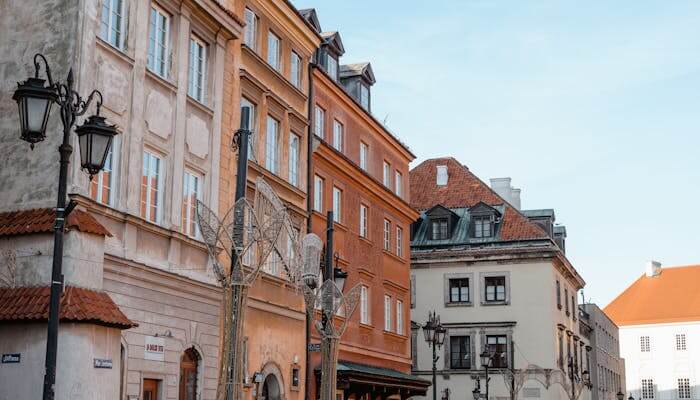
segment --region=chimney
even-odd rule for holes
[[[511,185],[511,177],[506,177],[502,178],[490,178],[491,189],[495,191],[495,192],[512,206],[520,211],[521,208],[521,198],[520,200],[521,189],[513,188]]]
[[[446,186],[448,182],[448,170],[446,165],[438,165],[436,168],[436,182],[437,186]]]
[[[662,271],[662,265],[660,262],[651,260],[647,262],[645,272],[647,277],[651,277],[649,278],[655,277],[660,275]]]
[[[520,196],[521,192],[521,189],[517,188],[512,188],[511,192],[512,202],[511,204],[518,210],[521,210],[521,200]]]

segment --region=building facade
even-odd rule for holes
[[[579,306],[580,317],[592,330],[590,344],[592,348],[591,355],[591,372],[592,396],[593,400],[617,400],[617,393],[626,393],[625,380],[625,362],[620,355],[619,330],[617,326],[595,303],[584,303]]]
[[[370,113],[370,90],[375,80],[370,63],[341,65],[339,59],[344,51],[339,32],[323,32],[314,10],[301,10],[306,19],[322,35],[323,41],[311,70],[312,90],[310,117],[313,129],[313,152],[309,179],[313,192],[310,204],[311,231],[324,238],[327,224],[327,211],[333,211],[335,266],[348,273],[346,288],[362,285],[360,302],[341,339],[338,369],[338,399],[406,398],[425,391],[426,382],[410,375],[409,274],[409,226],[418,214],[409,206],[408,165],[415,156]],[[317,398],[321,355],[313,351],[310,358],[310,398]],[[317,332],[311,330],[311,343],[321,342]]]
[[[197,199],[218,208],[222,130],[231,129],[224,113],[233,98],[224,94],[224,82],[236,81],[235,47],[242,36],[243,21],[217,1],[121,0],[95,0],[78,3],[58,0],[43,2],[40,14],[33,5],[14,2],[1,15],[0,31],[15,38],[2,41],[4,66],[16,63],[13,68],[3,68],[0,124],[2,169],[3,246],[17,261],[3,266],[21,278],[4,283],[3,307],[14,290],[47,285],[52,241],[44,224],[54,219],[49,209],[55,205],[58,166],[56,146],[60,139],[60,123],[55,112],[49,123],[46,140],[29,153],[18,137],[17,110],[9,95],[15,89],[9,85],[32,75],[31,58],[37,51],[46,55],[54,78],[63,80],[72,66],[78,92],[86,96],[94,87],[104,95],[101,114],[120,129],[103,171],[91,181],[79,167],[78,144],[72,132],[73,152],[68,177],[69,198],[78,204],[67,234],[64,261],[64,308],[97,306],[90,296],[107,295],[99,304],[113,303],[103,312],[123,314],[122,323],[105,322],[106,317],[65,314],[59,332],[57,398],[132,399],[214,399],[216,390],[220,347],[220,291],[212,273],[208,253],[198,233],[194,212]],[[26,353],[17,364],[2,364],[2,398],[40,397],[45,345],[45,315],[33,314],[39,328],[29,346],[6,332],[0,333],[1,353]],[[4,329],[25,329],[26,316],[14,311],[2,315]],[[28,229],[12,231],[15,210],[26,212],[19,217]],[[93,295],[69,295],[78,290],[90,290]],[[42,307],[47,308],[47,298],[40,296]],[[27,302],[26,291],[16,301]],[[114,327],[124,329],[115,336]],[[96,329],[106,325],[113,330]]]
[[[697,302],[694,297],[688,297],[688,293],[697,293],[700,280],[700,266],[662,267],[660,263],[652,261],[646,265],[645,273],[634,282],[605,308],[605,312],[619,328],[620,353],[625,362],[625,378],[627,392],[636,399],[650,399],[667,400],[700,398],[700,365],[698,361],[700,354],[700,315]]]
[[[553,213],[548,210],[520,211],[514,204],[519,205],[519,190],[511,188],[509,182],[498,191],[515,197],[506,201],[453,157],[426,160],[410,172],[411,204],[422,213],[411,229],[411,254],[413,353],[413,374],[425,378],[432,376],[432,349],[424,339],[422,329],[430,312],[437,312],[446,331],[444,345],[438,351],[436,391],[441,398],[471,398],[475,389],[485,390],[485,368],[481,365],[480,354],[486,350],[491,355],[490,370],[489,399],[535,398],[548,399],[590,398],[590,392],[584,383],[585,371],[590,370],[588,331],[578,320],[576,294],[585,283],[554,240],[553,229]],[[570,372],[577,377],[572,394]]]

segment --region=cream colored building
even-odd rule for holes
[[[551,399],[590,398],[590,391],[580,378],[589,370],[588,357],[590,329],[579,322],[576,295],[585,282],[563,254],[563,233],[555,232],[551,210],[521,211],[511,204],[519,204],[519,199],[506,201],[453,158],[430,159],[415,167],[410,173],[412,204],[422,215],[412,228],[411,254],[413,294],[411,316],[413,330],[414,374],[429,379],[432,374],[432,350],[424,339],[422,328],[433,310],[439,315],[446,332],[444,344],[437,354],[437,395],[442,398],[471,399],[478,384],[485,393],[485,378],[479,355],[485,348],[494,355],[490,369],[489,399],[510,399],[512,394],[508,387],[511,374],[523,377],[513,398]],[[571,368],[578,378],[572,396],[569,375]]]

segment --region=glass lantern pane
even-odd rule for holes
[[[27,118],[28,126],[27,125],[28,131],[41,132],[45,117],[48,111],[49,100],[45,98],[28,97],[26,100],[27,102]]]
[[[81,165],[85,166],[90,145],[89,139],[92,135],[81,135],[83,136],[79,136],[79,145],[80,149]]]
[[[91,153],[90,164],[100,169],[103,167],[103,162],[105,161],[107,154],[109,150],[109,146],[111,141],[111,137],[97,134],[92,134],[92,145],[90,149]]]

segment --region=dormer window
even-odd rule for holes
[[[490,216],[482,216],[474,218],[474,238],[487,238],[491,237],[493,233],[492,224],[492,220]]]
[[[364,84],[360,84],[360,101],[361,105],[365,110],[369,110],[370,101],[369,88]]]
[[[330,77],[335,81],[337,81],[338,77],[338,60],[329,53],[326,53],[326,58],[327,58],[326,62],[327,72]]]
[[[491,238],[496,236],[496,223],[501,214],[498,210],[482,202],[480,202],[469,209],[470,219],[470,237],[477,239],[484,239]]]
[[[441,165],[437,167],[437,171],[436,182],[438,186],[446,186],[448,182],[448,175],[447,166]]]
[[[449,238],[449,223],[447,218],[436,219],[431,221],[431,240],[443,240]]]

